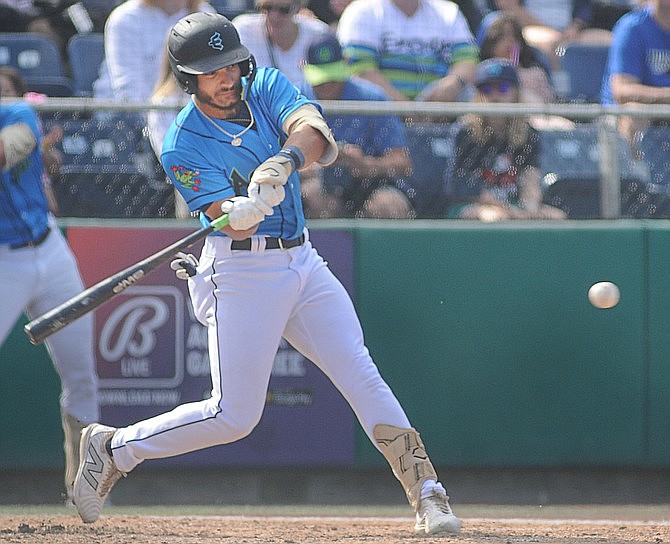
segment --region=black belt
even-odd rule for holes
[[[288,249],[300,246],[305,243],[305,236],[301,235],[300,237],[293,239],[286,239],[271,237],[265,237],[265,249]],[[251,250],[252,245],[252,241],[251,237],[246,239],[237,241],[231,241],[231,250]]]
[[[18,244],[10,245],[10,249],[19,249],[29,247],[37,247],[41,245],[46,239],[51,231],[50,227],[46,227],[48,228],[39,236],[34,240],[27,242]]]

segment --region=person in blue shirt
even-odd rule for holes
[[[454,515],[417,431],[413,428],[394,394],[381,376],[364,343],[360,322],[347,292],[311,244],[302,209],[299,170],[317,161],[326,166],[336,160],[337,145],[318,105],[308,99],[275,67],[257,68],[248,49],[241,44],[236,28],[222,15],[196,13],[179,20],[169,33],[168,46],[172,70],[191,100],[180,112],[165,137],[161,159],[166,173],[204,225],[226,214],[229,224],[206,238],[194,275],[188,281],[194,313],[208,331],[212,385],[211,396],[123,428],[94,424],[82,431],[82,455],[74,487],[74,502],[83,521],[90,524],[100,516],[106,497],[117,480],[145,460],[170,457],[216,445],[236,442],[250,433],[262,416],[274,359],[282,337],[326,374],[352,407],[368,437],[389,462],[416,513],[415,532],[425,534],[460,532],[460,520]]]
[[[339,155],[335,163],[318,171],[302,184],[307,212],[312,217],[361,217],[399,219],[413,218],[415,214],[412,202],[416,192],[408,179],[412,172],[412,162],[408,151],[404,125],[398,117],[390,115],[326,115],[326,119],[338,143]],[[343,59],[340,44],[334,34],[324,34],[311,44],[307,53],[307,62],[303,69],[305,77],[311,88],[305,89],[306,94],[320,100],[388,101],[382,88],[361,78],[352,77]]]
[[[35,111],[23,101],[0,105],[0,299],[4,305],[0,316],[0,345],[4,342],[21,315],[25,312],[30,318],[34,318],[56,307],[85,289],[74,257],[49,210],[43,183],[43,165],[39,124]],[[99,420],[99,412],[94,353],[93,317],[88,315],[72,323],[46,340],[46,345],[62,385],[60,404],[64,438],[66,503],[71,501],[73,484],[79,460],[79,437],[82,427]]]
[[[649,0],[642,8],[626,13],[615,25],[612,32],[613,36],[601,93],[601,101],[603,105],[630,104],[670,104],[670,0]],[[619,130],[630,143],[634,151],[646,127],[650,121],[639,117],[635,118],[622,117],[619,122]]]

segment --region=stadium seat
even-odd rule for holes
[[[164,177],[160,179],[153,179],[137,171],[115,171],[109,170],[101,172],[63,172],[53,185],[60,216],[69,217],[110,218],[166,218],[175,216],[174,190]]]
[[[175,217],[174,187],[168,183],[164,172],[151,147],[147,136],[143,117],[132,113],[99,114],[91,118],[47,119],[44,124],[46,131],[55,123],[63,128],[63,138],[56,148],[62,153],[63,161],[59,175],[53,182],[55,195],[59,206],[59,215],[73,217],[104,217],[111,218],[134,217]]]
[[[541,144],[541,167],[543,178],[544,201],[548,204],[561,208],[573,219],[596,219],[601,217],[601,192],[600,153],[598,137],[598,126],[590,124],[580,124],[573,130],[540,130]],[[626,142],[617,135],[618,158],[620,170],[621,213],[623,217],[645,218],[650,217],[670,217],[670,200],[667,194],[654,190],[635,166],[635,162]]]
[[[643,159],[649,168],[650,174],[650,183],[670,191],[670,127],[650,127],[644,131],[639,146]]]
[[[554,74],[554,81],[560,99],[569,102],[592,103],[599,103],[602,82],[606,67],[610,46],[601,45],[567,44],[564,53],[560,58],[560,71]]]
[[[63,138],[60,144],[60,150],[63,155],[62,172],[101,172],[105,170],[135,172],[146,160],[146,156],[149,151],[142,118],[132,114],[111,114],[87,119],[72,119],[54,122],[63,128]],[[44,126],[48,129],[52,121],[47,121]]]
[[[232,20],[236,16],[242,13],[252,12],[256,12],[254,0],[210,0],[211,6],[219,13]]]
[[[406,126],[406,130],[409,150],[414,166],[413,174],[408,182],[415,194],[413,201],[418,218],[441,218],[445,216],[447,201],[447,185],[454,155],[454,140],[456,132],[456,124],[440,123],[417,123]]]
[[[26,85],[29,91],[43,94],[52,97],[72,97],[74,94],[71,80],[67,77],[61,76],[33,76],[25,78]]]
[[[46,36],[35,33],[0,33],[0,65],[10,65],[18,69],[24,77],[36,78],[41,77],[64,77],[62,58],[60,51],[56,44]]]
[[[72,76],[74,92],[76,96],[93,96],[93,84],[98,77],[100,65],[104,58],[104,42],[102,33],[90,33],[88,34],[76,34],[71,37],[67,45],[67,54]]]

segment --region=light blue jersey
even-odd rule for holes
[[[20,122],[28,125],[37,139],[36,149],[10,170],[2,169],[0,187],[0,245],[18,245],[38,239],[47,230],[48,206],[42,183],[41,139],[37,116],[33,109],[24,102],[19,102],[0,106],[0,129]]]
[[[182,109],[166,134],[161,155],[162,164],[169,177],[186,201],[191,212],[201,210],[212,202],[237,195],[247,196],[247,187],[252,173],[262,162],[279,152],[287,137],[282,128],[287,117],[301,106],[313,103],[320,111],[320,106],[304,97],[279,70],[272,68],[258,68],[250,88],[245,88],[246,100],[255,122],[254,127],[240,136],[242,142],[238,147],[231,144],[232,139],[214,126],[212,120],[229,134],[238,134],[244,129],[240,125],[223,120],[207,118],[196,107],[192,100]],[[285,186],[286,196],[283,202],[274,208],[274,214],[265,218],[260,224],[257,234],[290,239],[300,236],[305,226],[298,172],[293,172]],[[207,225],[209,220],[201,211],[200,220],[203,225]],[[218,231],[215,235],[226,235]]]

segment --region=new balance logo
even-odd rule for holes
[[[83,477],[94,490],[97,490],[99,485],[99,478],[102,474],[104,466],[103,461],[93,445],[94,444],[89,444],[88,453],[83,472]]]

